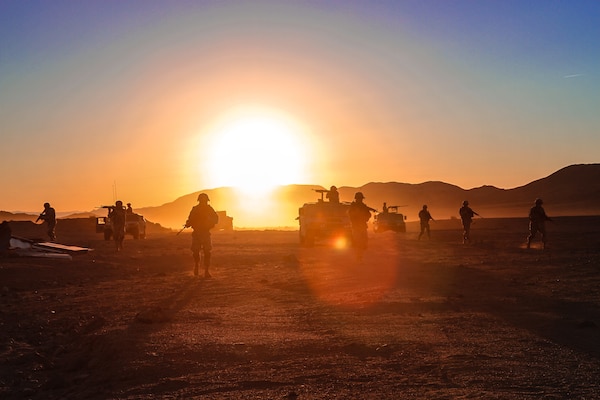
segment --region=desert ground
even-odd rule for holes
[[[257,399],[397,399],[596,399],[600,396],[600,217],[561,217],[548,224],[549,244],[544,251],[537,240],[531,250],[524,247],[527,219],[476,219],[470,245],[462,245],[460,222],[453,220],[431,222],[432,239],[417,241],[418,224],[409,222],[407,233],[369,233],[369,249],[360,263],[349,249],[321,243],[311,248],[299,247],[297,231],[248,231],[214,232],[212,278],[193,277],[189,232],[156,231],[142,241],[127,237],[123,252],[115,252],[113,243],[104,241],[91,224],[60,221],[56,231],[60,243],[90,247],[94,250],[65,260],[20,257],[5,253],[0,259],[0,397],[6,399],[145,399],[150,398]],[[15,237],[44,237],[44,226],[27,223],[10,223]]]

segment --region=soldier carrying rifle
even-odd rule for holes
[[[193,207],[186,222],[184,227],[193,227],[192,240],[192,244],[191,248],[195,264],[194,271],[194,275],[197,276],[200,262],[200,249],[203,253],[204,277],[210,278],[209,268],[211,259],[211,253],[212,247],[210,230],[218,223],[218,215],[212,207],[207,203],[210,201],[208,195],[204,193],[200,193],[197,199],[199,204]]]
[[[56,225],[56,216],[55,209],[51,207],[49,203],[45,202],[44,205],[44,210],[38,217],[35,222],[37,223],[40,220],[47,222],[47,233],[51,241],[54,242],[56,239],[55,229]]]
[[[349,216],[352,226],[352,243],[355,250],[358,261],[362,261],[363,252],[367,249],[368,241],[367,229],[368,229],[367,224],[371,216],[371,212],[377,211],[369,207],[363,202],[364,196],[362,192],[356,192],[354,197],[355,201],[352,202],[348,211]]]

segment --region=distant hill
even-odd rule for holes
[[[39,214],[36,215],[24,213],[13,213],[6,211],[0,211],[0,221],[35,221],[37,218]]]
[[[573,165],[562,169],[546,177],[514,189],[501,189],[491,186],[484,186],[468,190],[441,182],[428,182],[414,185],[394,183],[370,183],[361,188],[370,204],[381,204],[386,198],[389,206],[391,199],[400,205],[408,205],[402,209],[410,220],[417,219],[417,215],[423,204],[427,204],[434,218],[444,219],[458,216],[458,210],[463,200],[468,200],[473,209],[485,216],[494,217],[511,217],[526,216],[535,199],[539,197],[544,199],[547,213],[551,215],[600,215],[600,164],[590,164],[586,165]]]
[[[0,221],[4,220],[21,221],[35,221],[40,214],[35,214],[20,212],[15,213],[6,211],[0,211]],[[84,212],[61,212],[63,213],[57,211],[57,219],[67,219],[86,218],[99,216],[103,216],[107,213],[100,211]]]
[[[63,219],[71,219],[90,218],[96,218],[97,216],[101,216],[100,213],[96,212],[78,212],[76,213],[71,213],[60,218]],[[102,212],[102,216],[106,215],[105,211],[103,214]]]
[[[404,206],[399,210],[406,215],[409,221],[417,219],[417,215],[423,204],[427,204],[435,219],[447,219],[458,216],[458,211],[463,200],[469,200],[472,208],[486,217],[511,217],[526,216],[535,199],[539,197],[544,198],[546,211],[550,215],[600,215],[600,164],[582,164],[568,166],[546,177],[514,189],[501,189],[491,186],[485,186],[466,190],[454,185],[442,182],[428,182],[417,184],[411,184],[394,182],[382,183],[369,183],[360,187],[338,187],[341,201],[352,201],[355,191],[362,191],[366,196],[365,202],[370,206],[379,210],[383,204]],[[240,194],[233,188],[220,188],[201,191],[208,194],[214,207],[218,210],[225,210],[233,219],[234,227],[297,227],[298,208],[304,203],[316,201],[320,194],[313,191],[324,187],[313,185],[290,185],[279,187],[266,201],[258,202]],[[182,227],[191,208],[195,205],[199,191],[184,196],[161,206],[135,209],[148,219],[175,229]],[[260,223],[252,222],[249,214],[260,214]]]
[[[415,221],[423,204],[427,204],[434,218],[441,219],[457,218],[461,202],[468,199],[473,209],[485,217],[525,217],[537,196],[544,199],[546,212],[552,216],[600,215],[600,164],[580,164],[566,167],[546,177],[514,189],[502,189],[491,186],[485,186],[467,190],[451,184],[436,181],[413,184],[393,182],[382,183],[374,182],[358,187],[338,187],[341,201],[351,202],[356,191],[362,191],[366,197],[365,202],[373,208],[381,210],[382,204],[403,206],[399,209],[411,221]],[[218,211],[226,211],[233,219],[234,228],[272,228],[297,227],[298,210],[304,203],[315,201],[321,196],[313,190],[324,188],[316,185],[289,185],[279,187],[265,200],[259,200],[240,193],[234,188],[226,187],[201,191],[209,195],[212,205]],[[173,229],[182,228],[192,207],[197,204],[198,191],[178,198],[169,203],[154,207],[136,208],[135,212],[142,214],[148,220]],[[13,214],[0,210],[0,220],[34,220],[38,216],[23,213]],[[90,212],[67,216],[63,218],[83,217],[106,214],[105,210],[97,209]]]
[[[312,185],[289,185],[278,187],[266,201],[257,201],[240,193],[234,188],[228,187],[198,191],[181,197],[172,202],[156,207],[136,208],[135,211],[143,215],[148,219],[158,222],[165,226],[175,229],[182,229],[192,207],[197,204],[197,197],[200,192],[206,193],[209,197],[214,208],[218,211],[227,211],[227,215],[233,217],[234,227],[241,227],[280,228],[297,226],[295,219],[298,213],[298,209],[304,202],[316,201],[318,195],[313,189],[324,189],[320,186]],[[245,214],[259,215],[259,223],[253,222],[248,218],[244,218]]]

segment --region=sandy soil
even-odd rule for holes
[[[144,240],[127,239],[122,253],[88,229],[75,229],[73,224],[59,224],[58,237],[62,243],[93,247],[94,251],[67,261],[3,256],[0,260],[0,397],[7,399],[158,398],[254,399],[409,398],[438,399],[474,398],[497,399],[600,399],[600,218],[557,218],[550,226],[549,249],[523,248],[527,222],[522,219],[478,220],[473,227],[473,245],[460,245],[461,232],[457,221],[432,222],[432,240],[417,241],[416,224],[409,224],[408,234],[370,233],[369,249],[362,263],[355,260],[351,251],[323,245],[301,249],[295,231],[246,231],[214,233],[214,263],[211,280],[193,277],[189,233],[157,233]],[[39,232],[18,232],[35,236]]]

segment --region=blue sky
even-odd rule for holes
[[[285,115],[302,127],[307,174],[298,183],[357,186],[373,181],[423,182],[436,179],[467,188],[489,185],[505,188],[517,187],[571,164],[600,162],[600,2],[596,1],[456,1],[170,1],[52,1],[4,1],[0,3],[0,134],[3,148],[2,169],[15,171],[4,178],[0,210],[36,209],[47,199],[61,209],[89,209],[112,199],[115,185],[122,196],[140,206],[159,205],[191,192],[219,185],[218,175],[210,175],[202,161],[210,129],[233,110],[250,105]],[[248,168],[248,161],[238,160],[240,169]]]

